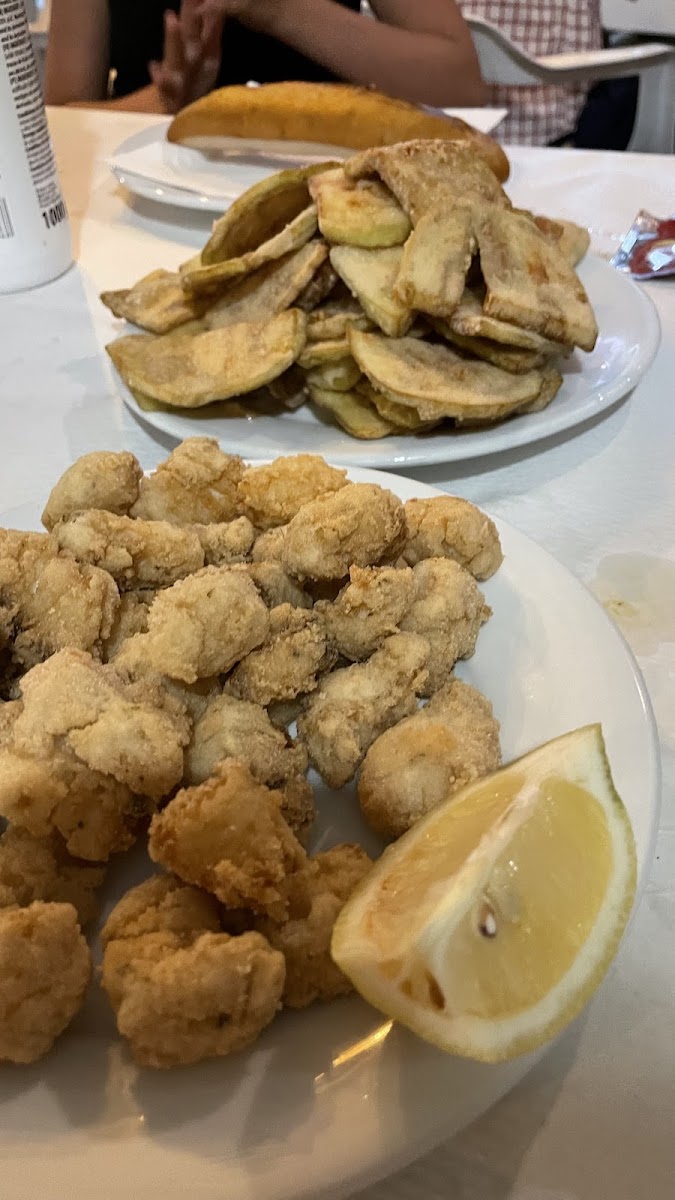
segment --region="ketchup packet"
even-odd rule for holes
[[[661,220],[641,209],[610,264],[640,279],[650,279],[675,275],[675,216]]]

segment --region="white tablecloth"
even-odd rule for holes
[[[360,1200],[638,1200],[674,1200],[675,1186],[675,280],[646,285],[660,312],[664,341],[649,376],[628,401],[584,429],[499,457],[413,472],[417,478],[457,491],[504,517],[544,545],[594,590],[618,619],[647,677],[659,724],[664,766],[664,804],[655,862],[642,904],[608,981],[575,1031],[511,1095],[464,1133],[399,1175],[364,1192]],[[148,122],[145,116],[64,110],[51,113],[52,130],[75,235],[78,266],[54,284],[20,296],[0,298],[0,383],[3,399],[0,524],[36,528],[43,499],[59,473],[80,454],[96,448],[129,448],[149,467],[165,454],[162,445],[132,418],[111,390],[97,341],[98,291],[125,285],[156,266],[174,267],[204,240],[209,218],[127,201],[100,162],[120,141]],[[675,159],[556,150],[513,150],[512,197],[554,215],[567,215],[591,226],[596,249],[609,255],[640,206],[665,215],[675,210]]]

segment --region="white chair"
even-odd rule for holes
[[[601,13],[603,27],[608,30],[640,34],[675,37],[675,6],[671,0],[601,0]]]
[[[484,80],[490,84],[511,85],[595,83],[602,80],[638,75],[640,80],[636,118],[628,150],[641,152],[672,153],[675,128],[675,49],[667,43],[648,43],[621,46],[595,51],[552,55],[536,58],[530,56],[514,44],[495,26],[479,18],[467,16]]]

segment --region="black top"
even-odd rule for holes
[[[115,96],[123,96],[150,83],[147,63],[151,60],[161,60],[163,41],[163,13],[168,7],[178,11],[181,0],[120,0],[109,0],[110,20],[110,67],[116,69]],[[288,80],[329,81],[335,78],[329,71],[274,38],[248,29],[235,20],[228,20],[224,31],[222,62],[216,86],[231,84],[246,84],[250,79],[261,83]],[[339,5],[358,12],[361,0],[335,0]]]

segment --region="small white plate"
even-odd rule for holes
[[[100,992],[93,989],[89,1006],[47,1059],[33,1067],[0,1067],[0,1151],[4,1196],[16,1200],[121,1200],[311,1200],[348,1195],[403,1165],[476,1118],[523,1077],[538,1055],[492,1067],[448,1057],[387,1022],[355,996],[297,1013],[282,1013],[253,1049],[225,1060],[169,1072],[137,1070],[114,1033],[112,1017]],[[505,564],[483,588],[494,614],[479,637],[476,655],[461,666],[461,675],[488,695],[502,724],[502,747],[507,760],[554,736],[590,722],[601,721],[615,782],[632,818],[642,882],[651,859],[658,815],[659,767],[656,732],[649,701],[636,664],[617,629],[587,590],[545,551],[499,520]],[[320,787],[317,848],[343,840],[371,841],[360,823],[352,788],[339,795]],[[355,469],[352,480],[385,484],[403,498],[439,495],[437,490],[404,478]],[[139,879],[132,855],[113,869],[112,890],[116,896]]]
[[[284,168],[351,156],[354,151],[341,147],[314,143],[235,138],[219,139],[215,153],[205,142],[202,150],[167,142],[166,134],[170,121],[170,117],[165,122],[157,122],[122,142],[106,161],[119,182],[135,195],[163,204],[219,214],[226,210],[237,196],[269,174]],[[445,115],[458,117],[487,133],[502,121],[506,109],[444,109]]]
[[[639,285],[590,254],[578,270],[595,311],[600,331],[597,344],[591,355],[578,351],[562,365],[564,383],[558,395],[545,411],[513,418],[485,429],[389,437],[375,441],[359,441],[318,417],[308,404],[293,412],[270,417],[242,418],[222,416],[222,406],[190,410],[143,412],[115,371],[116,384],[127,406],[147,424],[179,440],[197,433],[218,438],[226,449],[249,458],[263,458],[302,451],[320,454],[344,465],[405,468],[434,463],[465,460],[532,443],[580,424],[608,409],[635,387],[653,361],[660,341],[660,322],[653,303]],[[119,335],[120,325],[110,317],[108,341]]]

